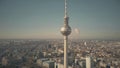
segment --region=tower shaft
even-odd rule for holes
[[[68,55],[67,53],[68,47],[67,45],[68,41],[68,36],[64,36],[64,68],[68,68],[68,57],[67,59]]]

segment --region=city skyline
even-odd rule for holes
[[[62,26],[63,26],[64,20],[64,0],[22,0],[10,0],[12,1],[6,0],[1,0],[0,3],[0,39],[38,39],[57,38],[63,38],[59,31]],[[71,38],[84,39],[120,39],[120,18],[120,1],[118,0],[100,0],[98,1],[94,0],[88,1],[90,0],[69,0],[68,3],[69,6],[68,9],[69,10],[68,15],[70,15],[70,17],[69,24],[70,24],[72,29],[72,33],[70,36]]]

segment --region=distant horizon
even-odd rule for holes
[[[44,39],[36,38],[27,38],[21,39],[23,38],[18,38],[14,39],[16,38],[13,38],[9,39],[0,39],[1,40],[63,40],[63,38],[42,38]],[[68,38],[68,40],[114,40],[112,41],[116,40],[120,40],[120,39],[74,39]]]

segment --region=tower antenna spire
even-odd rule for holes
[[[67,17],[67,0],[65,0],[65,17]]]

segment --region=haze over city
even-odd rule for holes
[[[0,3],[0,39],[45,39],[50,38],[48,39],[59,38],[63,38],[60,32],[60,29],[64,22],[64,0],[1,0]],[[69,0],[68,5],[69,5],[68,10],[69,18],[70,16],[69,25],[71,26],[72,30],[71,38],[84,39],[120,39],[120,1],[118,0]]]

